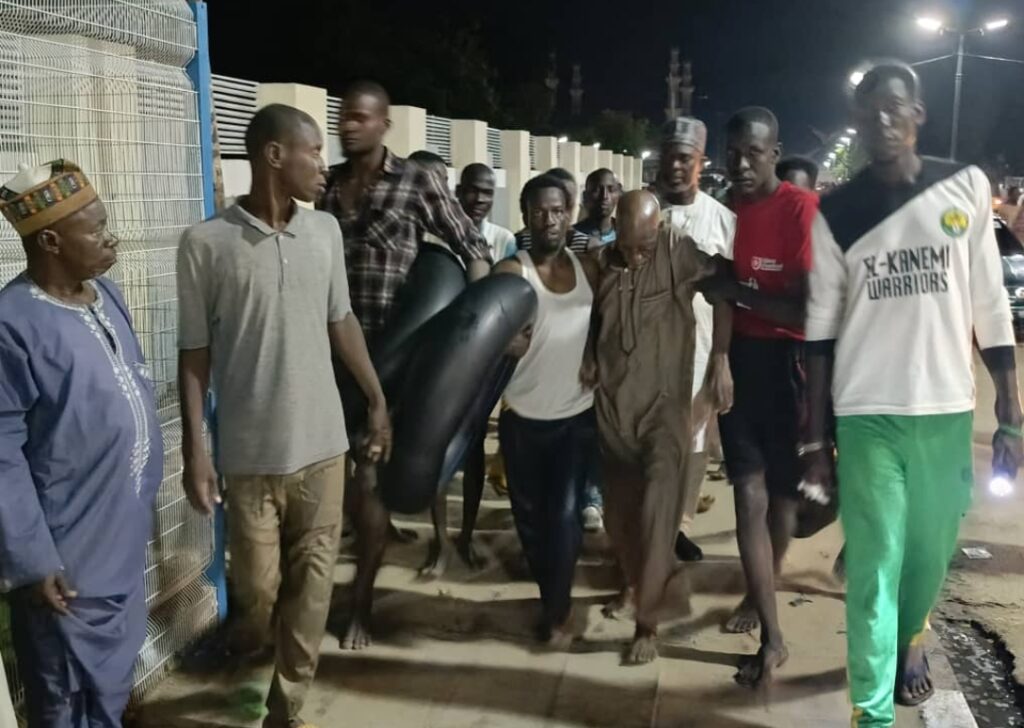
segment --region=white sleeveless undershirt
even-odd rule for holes
[[[576,282],[573,289],[565,293],[554,293],[545,286],[528,252],[520,251],[516,256],[522,267],[522,275],[535,290],[538,300],[538,307],[529,349],[518,365],[504,395],[506,403],[513,411],[524,418],[542,420],[564,419],[581,413],[593,406],[593,392],[580,385],[579,374],[590,325],[593,293],[575,253],[566,250],[573,264]]]

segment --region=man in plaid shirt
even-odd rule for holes
[[[490,272],[489,248],[476,227],[460,207],[443,180],[426,168],[396,156],[383,145],[383,138],[390,125],[387,92],[381,87],[371,82],[358,82],[350,87],[344,97],[340,130],[342,147],[347,161],[330,169],[327,188],[319,206],[337,217],[343,233],[353,308],[369,341],[386,325],[395,297],[416,257],[423,234],[428,232],[445,241],[466,264],[472,281]]]
[[[350,85],[343,98],[340,135],[346,162],[330,168],[327,186],[318,207],[335,215],[342,229],[353,311],[363,327],[367,341],[372,343],[387,325],[393,303],[415,259],[425,232],[443,240],[465,263],[470,281],[485,277],[490,269],[488,244],[448,190],[444,179],[424,167],[395,156],[382,143],[390,124],[388,93],[377,83],[362,81]],[[344,649],[361,649],[369,645],[373,585],[382,560],[388,535],[389,515],[374,491],[377,471],[373,464],[356,461],[345,499],[346,510],[355,521],[358,543],[352,619],[341,644]]]

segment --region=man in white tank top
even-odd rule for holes
[[[499,437],[505,459],[509,493],[516,525],[531,572],[540,589],[543,610],[537,636],[552,647],[567,648],[573,639],[571,593],[574,570],[582,538],[578,504],[587,477],[586,463],[597,456],[592,392],[580,383],[580,370],[590,327],[593,293],[578,259],[566,246],[566,233],[570,223],[568,195],[561,180],[545,175],[530,180],[524,190],[527,207],[526,218],[532,242],[531,248],[497,264],[493,273],[521,275],[537,293],[538,307],[533,325],[513,342],[510,352],[521,359],[503,396],[506,404],[499,423]]]

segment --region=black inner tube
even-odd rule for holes
[[[394,443],[392,460],[378,469],[379,494],[387,509],[406,514],[421,512],[430,505],[442,480],[446,458],[456,436],[468,440],[479,431],[479,410],[492,408],[502,389],[497,389],[499,365],[511,340],[535,315],[537,300],[532,287],[521,276],[497,274],[470,285],[454,303],[426,324],[408,363],[403,385],[398,393],[393,417]]]

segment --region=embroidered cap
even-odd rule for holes
[[[97,193],[81,169],[72,162],[61,159],[49,162],[34,168],[20,165],[18,174],[0,188],[0,211],[22,237],[30,235],[82,209],[97,199]]]
[[[662,144],[678,144],[690,147],[701,153],[705,151],[707,136],[707,130],[704,122],[692,117],[680,117],[665,123],[662,132]]]

